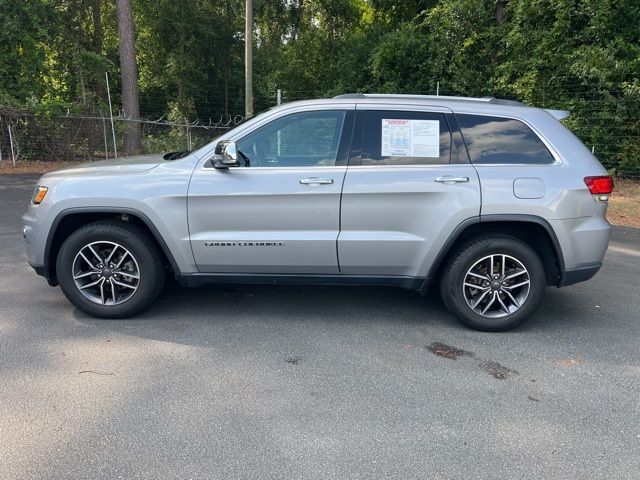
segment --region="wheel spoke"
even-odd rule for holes
[[[492,298],[480,313],[484,315],[485,313],[489,308],[495,301],[495,299],[498,294],[497,292],[494,292]]]
[[[496,297],[499,303],[502,310],[507,314],[511,313],[510,312],[508,308],[504,303],[501,298],[498,292],[496,292]]]
[[[98,269],[97,264],[92,263],[84,254],[81,250],[79,253],[79,254],[84,260],[92,269],[97,271]]]
[[[467,282],[463,282],[466,287],[477,289],[482,291],[486,291],[490,289],[490,287],[486,287],[481,285],[473,284]]]
[[[132,273],[126,272],[127,271],[117,270],[119,271],[113,271],[119,275],[124,276],[135,279],[139,279],[140,278],[139,276]]]
[[[472,272],[468,272],[467,275],[475,277],[480,279],[484,281],[486,281],[488,277],[485,275],[480,275]]]
[[[530,283],[529,279],[524,281],[523,282],[513,285],[508,286],[504,286],[501,288],[511,290],[515,288],[521,287]]]
[[[520,304],[511,293],[510,291],[506,290],[504,290],[504,292],[511,300],[518,309],[520,306]]]
[[[114,305],[117,303],[117,297],[116,293],[115,284],[112,279],[111,283],[111,287],[112,297]]]
[[[501,270],[501,278],[504,278],[505,272],[506,256],[504,255],[502,255]]]
[[[99,264],[103,264],[103,257],[98,254],[91,245],[88,245],[87,247],[93,254],[98,260]]]
[[[490,257],[490,263],[489,276],[492,277],[493,277],[494,271],[494,257],[492,254]]]
[[[108,256],[105,261],[105,264],[108,264],[116,251],[119,247],[118,245],[115,245]]]
[[[98,285],[100,282],[104,280],[103,278],[99,278],[99,279],[91,283],[86,284],[79,287],[78,286],[79,290],[84,290],[84,289]]]
[[[104,285],[105,281],[103,277],[102,281],[99,286],[100,288],[100,292],[101,300],[102,304],[105,304]]]
[[[97,273],[94,271],[88,271],[90,272],[86,272],[78,274],[73,277],[75,280],[83,278],[91,275],[95,275]]]
[[[526,270],[522,270],[515,273],[509,275],[504,278],[505,281],[510,280],[514,278],[524,274],[528,272]]]
[[[487,290],[479,297],[476,300],[472,307],[474,309],[475,309],[489,292],[489,290]]]
[[[138,287],[123,283],[118,281],[112,278],[111,281],[117,285],[123,287],[136,290],[135,289]]]
[[[114,270],[115,270],[119,269],[124,260],[129,254],[128,250],[127,252],[126,250],[125,252],[120,259],[116,265],[115,264]]]

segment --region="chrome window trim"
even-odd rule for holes
[[[348,166],[349,170],[356,169],[365,169],[369,170],[373,168],[388,169],[392,168],[399,169],[441,169],[444,167],[460,168],[465,167],[463,168],[473,167],[470,163],[463,164],[459,163],[452,163],[448,164],[436,164],[414,165],[409,164],[405,165],[356,165]]]
[[[269,171],[288,170],[314,170],[321,169],[324,171],[330,171],[330,169],[335,169],[335,171],[346,170],[347,165],[343,165],[319,166],[289,166],[267,167],[230,167],[227,169],[217,169],[212,166],[206,166],[204,163],[200,168],[200,170],[209,171],[215,170],[225,172],[229,170],[248,171],[252,171],[265,170]]]

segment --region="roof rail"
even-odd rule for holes
[[[525,105],[518,101],[502,99],[498,99],[490,96],[480,97],[447,96],[437,95],[425,95],[403,94],[375,94],[353,93],[348,93],[332,97],[338,99],[354,99],[377,98],[405,98],[409,99],[413,98],[418,99],[441,100],[468,101],[485,102],[495,104],[520,106]]]

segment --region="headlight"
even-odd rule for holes
[[[44,186],[36,186],[32,197],[32,203],[36,205],[40,204],[44,199],[48,190],[48,188]]]

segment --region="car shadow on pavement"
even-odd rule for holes
[[[301,337],[319,335],[351,335],[368,331],[389,332],[428,330],[442,336],[517,335],[544,332],[548,334],[558,329],[570,330],[581,323],[579,291],[575,294],[568,290],[548,289],[545,302],[535,316],[511,333],[491,334],[473,331],[461,324],[446,310],[435,287],[423,297],[414,292],[392,287],[367,287],[264,285],[225,285],[215,284],[192,288],[182,288],[171,282],[151,308],[130,319],[114,320],[94,319],[74,309],[74,317],[80,323],[97,326],[110,331],[177,343],[202,346],[216,344],[221,336],[236,332],[238,342],[242,336],[259,342],[261,336]]]
[[[455,330],[463,328],[445,309],[435,289],[423,297],[416,293],[393,287],[363,287],[266,285],[210,285],[194,288],[182,288],[170,282],[151,308],[130,319],[114,320],[94,319],[74,309],[74,318],[82,324],[99,325],[110,330],[141,334],[169,340],[200,344],[206,342],[208,337],[220,329],[239,329],[247,333],[251,331],[269,334],[276,332],[284,336],[288,330],[306,328],[332,330],[359,329],[389,329],[426,326]]]

